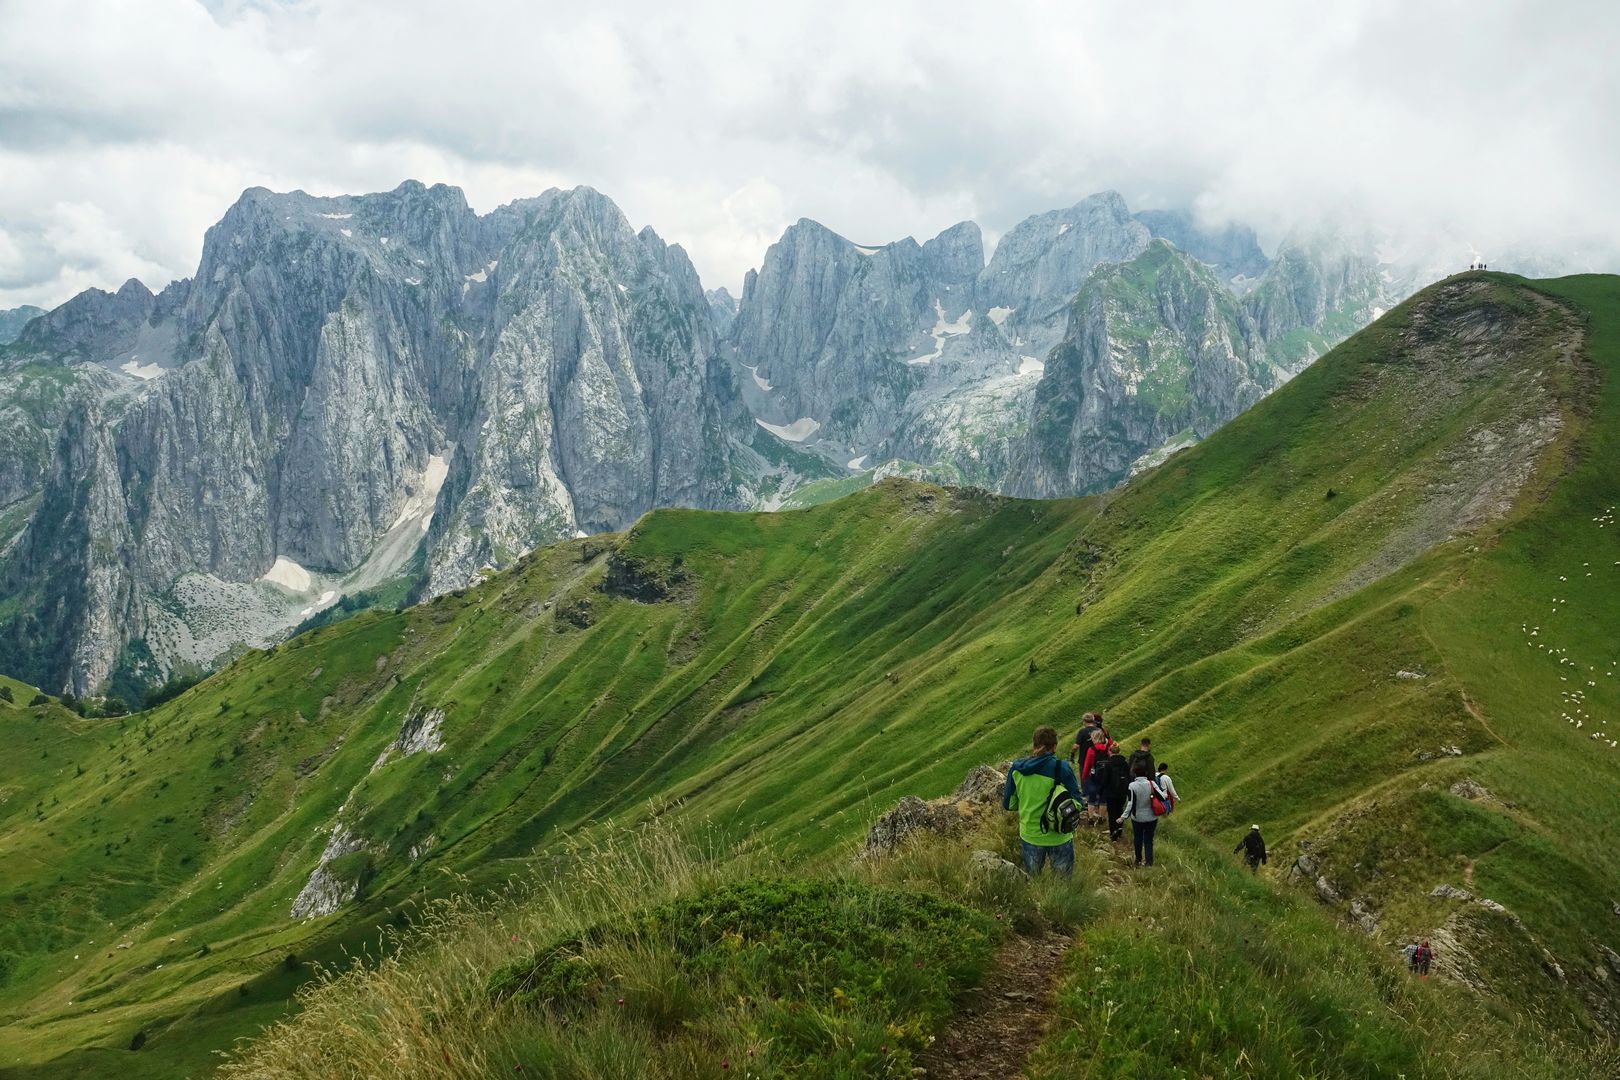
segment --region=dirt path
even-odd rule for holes
[[[1053,1015],[1052,1003],[1063,955],[1071,943],[1064,935],[1052,934],[1042,937],[1013,936],[1000,951],[985,982],[965,1000],[936,1042],[921,1056],[922,1074],[931,1080],[1008,1080],[1019,1076],[1026,1058],[1042,1039]]]

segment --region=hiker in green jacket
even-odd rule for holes
[[[1072,820],[1078,820],[1081,794],[1073,766],[1055,756],[1058,734],[1051,726],[1040,726],[1033,733],[1031,756],[1013,762],[1008,771],[1004,791],[1004,808],[1018,812],[1024,870],[1034,876],[1048,860],[1055,872],[1064,875],[1072,874],[1075,858],[1071,823],[1064,832],[1065,815],[1058,813],[1065,793],[1074,802]]]

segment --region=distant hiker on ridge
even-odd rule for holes
[[[1409,942],[1401,951],[1411,973],[1416,974],[1418,969],[1417,955],[1420,949],[1418,939],[1412,938]]]
[[[1024,870],[1033,877],[1048,860],[1056,874],[1072,875],[1074,863],[1073,827],[1078,821],[1080,792],[1073,766],[1055,756],[1058,735],[1054,728],[1044,725],[1035,729],[1032,740],[1032,756],[1013,762],[1009,768],[1004,789],[1004,807],[1018,813]]]
[[[1253,824],[1249,832],[1234,849],[1234,853],[1244,852],[1245,859],[1252,873],[1257,873],[1259,866],[1267,862],[1267,854],[1265,844],[1258,824]]]
[[[1424,940],[1419,947],[1414,957],[1417,974],[1426,980],[1430,973],[1430,967],[1433,957],[1433,951],[1428,941]]]

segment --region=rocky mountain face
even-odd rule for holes
[[[47,313],[44,309],[29,305],[24,305],[14,309],[0,310],[0,345],[8,344],[19,336],[26,324],[34,318]]]
[[[750,277],[726,342],[729,357],[746,375],[743,394],[767,431],[839,466],[859,472],[896,458],[925,464],[937,476],[1005,491],[1046,495],[1073,494],[1117,482],[1143,461],[1204,436],[1393,303],[1375,260],[1330,243],[1288,243],[1276,261],[1267,260],[1249,228],[1202,229],[1187,213],[1132,212],[1118,194],[1104,192],[1068,208],[1032,216],[1005,234],[986,265],[977,229],[967,222],[920,246],[910,239],[879,247],[857,245],[808,220],[796,224],[767,254],[759,275]]]
[[[1020,460],[1006,485],[1009,491],[1039,497],[1070,493],[1122,478],[1157,447],[1168,451],[1197,441],[1258,400],[1293,373],[1271,362],[1257,321],[1208,266],[1157,238],[1142,254],[1127,262],[1106,265],[1090,276],[1071,306],[1066,334],[1048,358],[1045,374],[1036,388],[1028,434]]]
[[[135,280],[110,293],[92,289],[29,321],[0,353],[0,583],[10,602],[0,625],[0,670],[78,693],[149,681],[276,638],[346,596],[389,603],[457,588],[558,537],[625,528],[653,506],[771,509],[816,480],[843,485],[910,461],[943,479],[1020,493],[1065,494],[1101,487],[1227,420],[1387,304],[1374,262],[1328,245],[1289,245],[1269,264],[1246,229],[1202,230],[1186,214],[1135,214],[1112,192],[1025,220],[1003,237],[987,263],[979,226],[965,221],[922,243],[856,244],[807,219],[787,229],[734,299],[724,288],[705,292],[687,257],[592,190],[552,191],[477,216],[456,189],[408,183],[389,193],[331,199],[250,189],[207,235],[197,275],[154,294]]]
[[[57,429],[50,466],[12,480],[7,493],[36,503],[5,552],[4,587],[24,600],[8,631],[38,683],[85,691],[103,685],[122,663],[158,676],[180,662],[206,663],[238,642],[261,643],[348,591],[380,585],[419,565],[428,588],[443,591],[559,535],[622,528],[656,505],[742,505],[731,467],[731,434],[743,427],[734,377],[717,359],[709,306],[687,257],[646,229],[635,233],[611,201],[591,190],[555,191],[477,217],[456,189],[408,183],[387,194],[331,200],[250,190],[208,234],[197,276],[155,296],[135,282],[112,294],[89,291],[31,325],[6,353],[7,378],[52,368],[123,377],[122,397],[66,394],[40,424]]]

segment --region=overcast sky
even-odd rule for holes
[[[1189,205],[1211,220],[1247,220],[1270,242],[1286,230],[1338,219],[1392,232],[1458,257],[1538,247],[1615,268],[1620,247],[1620,2],[1337,0],[1331,4],[913,2],[573,3],[400,0],[0,0],[0,306],[58,303],[80,289],[139,277],[154,288],[195,270],[203,233],[248,185],[331,194],[387,189],[408,177],[460,185],[479,211],[552,186],[593,185],[615,199],[632,220],[687,248],[708,286],[736,285],[788,223],[809,216],[862,243],[933,234],[964,217],[978,220],[991,239],[1024,216],[1115,187],[1137,208]]]

